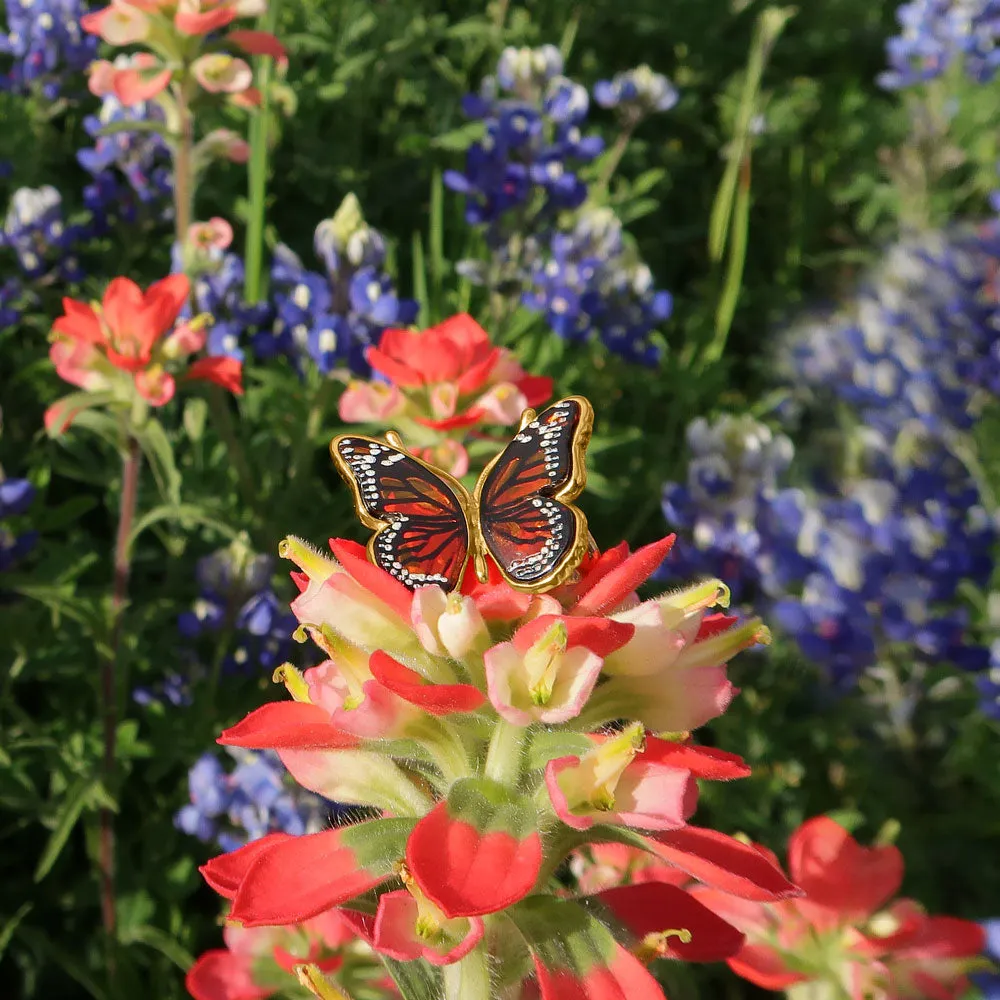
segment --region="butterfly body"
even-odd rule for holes
[[[487,557],[491,557],[510,586],[523,591],[541,591],[558,586],[572,575],[589,547],[585,515],[570,504],[586,486],[585,453],[593,424],[593,410],[583,397],[567,397],[538,414],[526,409],[515,437],[483,471],[472,494],[458,480],[407,452],[399,436],[389,431],[384,441],[357,435],[340,435],[331,442],[331,453],[338,470],[352,488],[360,519],[375,532],[367,544],[370,559],[410,588],[434,583],[450,590],[459,586],[470,556],[480,582],[489,580]]]

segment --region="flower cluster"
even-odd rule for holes
[[[273,561],[270,557],[252,554],[241,539],[231,545],[199,560],[195,571],[200,593],[190,609],[181,614],[178,621],[179,632],[187,640],[194,640],[206,634],[227,633],[231,646],[222,668],[231,672],[272,671],[288,657],[291,646],[289,634],[295,626],[294,618],[283,608],[271,585]]]
[[[352,381],[341,397],[338,411],[345,422],[389,423],[416,445],[416,454],[459,478],[469,471],[469,454],[463,442],[476,429],[492,425],[508,426],[517,422],[525,409],[546,402],[552,391],[552,378],[526,374],[511,351],[492,345],[486,331],[468,315],[461,314],[425,331],[386,330],[377,344],[366,351],[366,358],[377,377],[370,381]]]
[[[669,292],[655,288],[652,274],[627,240],[620,221],[611,209],[583,206],[572,229],[552,234],[547,251],[531,262],[527,287],[521,300],[527,307],[544,314],[551,329],[566,340],[582,341],[595,335],[612,351],[627,360],[652,365],[660,358],[660,349],[650,342],[649,335],[673,313],[673,299]]]
[[[0,73],[0,90],[30,91],[36,87],[46,99],[52,99],[58,96],[65,78],[84,71],[96,55],[98,40],[88,37],[81,29],[80,22],[87,5],[79,0],[5,0],[6,18],[6,33],[0,33],[0,54],[10,57],[12,63]]]
[[[84,129],[95,141],[94,147],[80,150],[77,154],[78,162],[93,178],[84,190],[84,200],[99,231],[106,231],[115,217],[133,222],[141,206],[151,206],[156,215],[163,213],[172,189],[168,147],[162,136],[150,125],[165,127],[164,110],[154,101],[141,101],[125,105],[113,92],[102,92],[102,105],[97,114],[84,118]],[[112,64],[116,71],[125,71],[136,66],[137,55],[119,55]],[[101,77],[96,73],[92,73],[92,84]],[[133,123],[137,127],[133,130],[124,126]]]
[[[465,172],[446,171],[445,184],[466,196],[466,220],[484,228],[490,261],[460,261],[459,270],[472,281],[488,286],[492,295],[541,313],[558,336],[578,340],[595,337],[628,360],[653,363],[659,355],[649,341],[649,333],[671,315],[671,295],[655,289],[651,273],[626,238],[614,212],[587,204],[588,187],[578,170],[604,150],[603,138],[582,133],[590,107],[587,89],[563,75],[563,60],[554,46],[537,49],[506,49],[501,55],[495,76],[486,78],[479,94],[467,96],[463,105],[467,115],[484,122],[485,136],[468,148]],[[597,87],[598,100],[619,106],[629,132],[648,110],[667,108],[669,83],[644,67]]]
[[[343,369],[367,374],[366,348],[376,341],[386,327],[410,325],[417,316],[418,303],[399,297],[385,268],[386,246],[382,236],[365,222],[357,198],[349,193],[332,217],[319,223],[314,234],[315,255],[324,263],[324,274],[307,270],[295,253],[283,244],[276,247],[271,272],[276,319],[272,330],[259,333],[252,342],[259,357],[285,354],[297,365],[307,356],[324,376]]]
[[[194,80],[206,93],[226,95],[234,104],[253,107],[260,102],[260,96],[253,86],[253,71],[245,60],[217,50],[216,45],[235,47],[246,54],[285,59],[284,49],[270,33],[240,29],[231,31],[216,42],[214,34],[240,18],[259,16],[267,7],[265,0],[113,0],[109,6],[88,14],[81,19],[82,28],[113,46],[144,44],[148,50],[135,55],[128,66],[99,61],[91,70],[91,89],[99,96],[114,94],[123,105],[128,106],[156,98],[166,92],[179,69],[181,52]],[[192,39],[203,39],[192,53]]]
[[[399,994],[346,913],[331,911],[292,926],[265,928],[245,928],[228,921],[224,930],[225,947],[203,953],[187,973],[185,985],[194,1000],[264,1000],[276,994],[283,995],[297,966],[309,965],[308,975],[325,972],[333,972],[338,986],[344,990],[336,995],[368,1000],[380,1000]]]
[[[81,409],[101,405],[133,406],[140,402],[153,407],[165,406],[174,396],[178,380],[209,380],[236,394],[242,393],[241,366],[235,359],[204,357],[191,361],[191,356],[203,349],[206,339],[204,316],[175,326],[189,293],[189,281],[184,275],[173,275],[152,285],[145,293],[130,279],[119,277],[109,284],[100,303],[89,304],[68,298],[63,300],[64,314],[54,322],[50,355],[59,377],[85,391],[68,396],[49,407],[45,417],[46,427],[53,434],[63,433]]]
[[[968,971],[984,943],[984,931],[974,922],[949,917],[928,916],[915,900],[894,898],[903,879],[903,858],[893,846],[863,848],[835,821],[821,816],[806,822],[792,835],[788,847],[788,866],[794,880],[806,893],[804,898],[764,904],[741,900],[709,888],[694,888],[694,896],[747,935],[746,943],[738,953],[728,959],[729,966],[742,977],[766,989],[792,991],[797,984],[811,984],[859,1000],[916,1000],[929,996],[957,1000],[969,987]],[[766,848],[756,847],[762,856],[774,858]]]
[[[770,613],[811,659],[825,667],[836,681],[850,685],[867,669],[892,663],[902,647],[917,666],[946,662],[977,672],[988,666],[988,650],[976,642],[959,595],[963,580],[984,588],[990,579],[996,525],[984,508],[974,469],[975,448],[969,431],[996,383],[1000,355],[995,322],[995,226],[976,233],[929,235],[895,246],[849,310],[821,321],[811,320],[791,332],[779,363],[791,392],[785,410],[814,427],[795,464],[803,474],[815,452],[817,469],[811,490],[776,488],[775,477],[792,457],[786,443],[779,464],[765,463],[758,483],[699,497],[695,511],[691,482],[711,474],[698,457],[692,464],[688,487],[667,486],[665,509],[669,522],[691,531],[685,553],[694,552],[727,583],[752,589],[750,596],[775,602]],[[828,440],[824,417],[833,409],[842,415],[837,447]]]
[[[296,836],[321,831],[337,807],[290,781],[287,772],[273,752],[258,753],[234,748],[229,750],[237,765],[228,773],[216,755],[209,753],[203,754],[190,769],[188,779],[190,802],[176,813],[174,821],[178,829],[203,841],[216,843],[223,851],[231,852],[274,831]]]
[[[17,264],[25,279],[37,283],[61,283],[77,281],[83,276],[74,249],[85,234],[84,227],[66,224],[63,213],[62,196],[53,186],[47,185],[38,188],[19,188],[13,193],[0,237],[0,246],[11,250],[16,256]]]
[[[257,344],[262,337],[267,355],[273,342],[270,331],[273,320],[273,309],[269,301],[264,301],[251,305],[245,301],[245,267],[241,257],[230,249],[233,237],[232,227],[226,220],[218,217],[191,225],[183,248],[176,244],[173,248],[173,269],[175,273],[186,273],[192,277],[194,306],[198,311],[213,316],[205,351],[212,357],[228,357],[242,362],[246,356],[245,345],[248,338],[251,344]]]
[[[35,487],[28,481],[23,479],[5,478],[0,468],[0,572],[6,571],[32,550],[37,541],[37,531],[28,531],[15,535],[3,522],[26,513],[35,497]]]
[[[597,916],[609,912],[629,939],[649,945],[641,954],[705,961],[734,953],[743,939],[684,890],[664,884],[617,889],[581,904],[550,879],[567,855],[591,843],[621,840],[701,882],[760,902],[796,894],[777,866],[752,848],[717,832],[688,825],[698,797],[697,779],[733,780],[749,773],[738,756],[691,743],[688,732],[723,712],[734,694],[724,664],[736,652],[768,637],[757,619],[738,625],[723,614],[708,614],[724,593],[717,580],[641,602],[634,591],[664,559],[671,537],[632,553],[623,544],[589,559],[573,581],[546,595],[520,593],[498,579],[482,585],[473,578],[450,595],[434,585],[411,591],[369,561],[361,545],[334,539],[328,557],[289,537],[280,552],[295,562],[300,592],[291,609],[327,659],[301,674],[287,664],[280,674],[293,700],[266,704],[220,736],[224,746],[275,750],[297,782],[327,799],[375,810],[383,816],[293,838],[273,834],[212,860],[202,870],[209,883],[232,902],[230,917],[248,928],[297,923],[339,908],[377,951],[400,961],[424,960],[438,966],[462,962],[462,975],[444,977],[446,997],[472,1000],[510,991],[534,974],[542,999],[613,986],[640,1000],[663,995],[640,961]],[[374,891],[378,901],[374,916],[356,901]]]
[[[762,589],[769,590],[767,577],[778,568],[766,558],[768,538],[762,537],[764,505],[776,495],[780,477],[787,471],[794,453],[791,441],[748,415],[723,415],[712,423],[698,417],[687,428],[686,437],[690,456],[685,484],[667,483],[663,496],[663,510],[670,527],[683,533],[662,571],[673,579],[715,573],[729,586],[736,600],[751,598]]]
[[[601,107],[616,109],[628,127],[635,127],[647,114],[670,111],[679,101],[679,93],[672,83],[664,76],[655,72],[646,64],[617,74],[612,79],[599,81],[594,87],[594,98]]]
[[[967,77],[978,82],[987,82],[993,78],[1000,63],[1000,5],[994,0],[912,0],[898,7],[897,18],[901,29],[900,34],[889,39],[885,45],[890,69],[879,76],[881,86],[893,90],[906,88],[941,77],[955,63],[959,61]]]
[[[500,220],[511,210],[533,210],[550,219],[559,210],[578,208],[586,198],[587,186],[573,170],[574,163],[592,161],[604,148],[603,140],[596,136],[583,136],[580,128],[588,113],[589,99],[586,89],[564,76],[562,58],[552,45],[536,50],[507,48],[501,55],[495,77],[487,77],[479,95],[468,95],[462,104],[467,116],[484,122],[485,136],[468,149],[465,172],[446,171],[445,184],[466,196],[466,218],[471,224],[487,224],[487,239],[497,247],[507,238]],[[500,97],[500,90],[512,93],[510,97]],[[531,204],[541,197],[542,207]]]

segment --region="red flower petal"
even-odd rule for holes
[[[798,828],[789,840],[788,853],[788,868],[797,884],[804,890],[810,901],[848,915],[867,916],[897,892],[902,882],[904,864],[901,852],[894,846],[864,848],[842,827],[832,819],[822,816],[807,821]]]
[[[457,385],[460,395],[465,395],[476,391],[485,385],[493,368],[499,359],[501,353],[499,347],[494,347],[483,357],[470,366],[458,379]]]
[[[64,296],[62,303],[65,315],[58,317],[53,324],[53,330],[72,339],[92,344],[103,344],[105,339],[98,316],[91,306]]]
[[[595,579],[593,584],[585,593],[572,612],[576,615],[600,615],[608,613],[619,605],[660,566],[672,547],[676,536],[670,535],[657,542],[644,546],[629,556],[600,578]]]
[[[253,55],[269,56],[277,60],[287,59],[287,53],[285,48],[271,32],[242,29],[230,32],[226,37],[226,41],[236,46],[245,53]]]
[[[190,282],[185,274],[172,274],[152,284],[143,297],[143,318],[152,327],[160,333],[165,332],[177,319],[190,291]]]
[[[425,427],[438,430],[453,430],[472,426],[478,423],[483,413],[474,408],[459,414],[441,419],[435,419],[416,416],[415,421]]]
[[[401,583],[386,572],[369,561],[366,550],[364,558],[360,557],[353,546],[341,539],[330,539],[329,544],[334,556],[355,581],[386,604],[407,623],[411,620],[412,593]]]
[[[510,912],[510,917],[524,936],[534,960],[542,1000],[664,1000],[660,987],[640,962],[617,943],[607,928],[577,902],[557,899],[551,896],[535,895],[519,904]]]
[[[516,591],[504,582],[473,586],[469,592],[463,586],[463,593],[467,592],[472,596],[483,619],[488,622],[507,621],[515,621],[527,614],[533,595]],[[491,560],[488,565],[491,572],[495,567]],[[474,575],[474,568],[470,567],[470,571]]]
[[[552,396],[554,382],[552,378],[547,376],[525,375],[515,383],[517,387],[524,395],[529,406],[536,407],[548,400]]]
[[[454,786],[448,802],[441,802],[415,826],[406,846],[406,861],[419,888],[449,917],[481,915],[505,909],[529,893],[538,877],[542,856],[541,839],[536,829],[529,832],[498,829],[483,833],[470,822],[450,815],[449,808],[455,790]],[[479,779],[467,779],[459,784],[481,783]]]
[[[175,27],[180,32],[189,36],[202,35],[226,26],[238,17],[235,7],[220,7],[202,13],[182,12],[175,13],[174,21]]]
[[[290,838],[291,835],[283,833],[271,833],[234,851],[217,856],[198,869],[210,887],[225,898],[232,899],[235,895],[248,870],[261,854],[275,844]]]
[[[384,686],[401,698],[410,703],[421,707],[431,714],[440,715],[473,711],[482,705],[486,696],[471,684],[433,684],[427,681],[416,672],[400,663],[383,651],[372,652],[369,663],[373,676]]]
[[[566,626],[568,638],[567,647],[585,647],[602,658],[627,644],[635,632],[635,625],[601,617],[567,617],[552,615],[543,615],[523,626],[513,635],[513,644],[523,654],[556,623],[561,622]]]
[[[735,616],[730,616],[723,613],[718,613],[704,616],[701,622],[695,641],[706,639],[725,631],[737,623],[739,619]]]
[[[660,763],[690,771],[695,777],[712,780],[729,780],[746,777],[751,774],[751,768],[737,755],[718,749],[699,746],[689,743],[679,743],[647,736],[645,749],[641,755],[641,759]]]
[[[371,367],[382,374],[397,386],[407,388],[418,388],[424,384],[424,380],[419,370],[398,359],[409,353],[409,344],[415,335],[411,331],[395,329],[386,329],[378,345],[368,348],[366,356]]]
[[[378,952],[401,961],[410,961],[422,958],[434,965],[445,965],[454,963],[469,953],[482,938],[484,933],[484,922],[478,917],[468,918],[464,936],[460,940],[456,940],[457,935],[449,935],[439,940],[423,938],[417,933],[418,905],[416,900],[406,889],[382,894],[379,900],[372,936],[372,945]]]
[[[665,1000],[664,994],[658,983],[639,961],[617,944],[614,955],[608,966],[598,965],[579,975],[568,968],[553,970],[546,967],[537,955],[533,956],[542,1000]]]
[[[742,933],[677,886],[653,881],[614,888],[600,893],[597,898],[640,940],[651,934],[659,934],[668,930],[687,929],[692,938],[687,944],[675,936],[664,939],[664,956],[689,961],[720,961],[736,954],[742,946],[745,939]]]
[[[700,881],[745,899],[764,901],[774,901],[803,894],[786,876],[755,848],[716,831],[688,825],[683,829],[658,833],[647,839],[651,850],[664,861],[674,865]]]
[[[237,954],[224,949],[216,949],[204,953],[198,958],[185,977],[185,987],[195,1000],[262,1000],[274,993],[271,988],[256,985],[253,980],[253,958],[248,954]]]
[[[788,969],[779,953],[768,945],[746,945],[738,955],[728,960],[729,967],[743,978],[767,990],[780,991],[796,983],[805,981],[807,977]]]
[[[286,701],[268,703],[255,710],[234,726],[225,730],[216,741],[221,745],[246,747],[253,749],[352,749],[361,746],[361,739],[331,725],[329,713],[318,706],[302,702]]]
[[[150,100],[167,88],[172,76],[172,70],[168,68],[152,75],[142,73],[136,69],[126,69],[118,71],[113,77],[112,86],[115,95],[122,105],[127,107]]]
[[[211,382],[238,396],[244,393],[242,382],[242,362],[235,358],[224,356],[199,358],[190,365],[186,373],[186,378],[190,380],[203,380]]]
[[[345,834],[353,828],[347,827],[312,834],[290,837],[262,851],[247,872],[233,900],[230,917],[248,927],[271,926],[297,923],[339,905],[375,887],[393,873],[380,867],[371,872],[361,866],[355,848],[344,843]]]

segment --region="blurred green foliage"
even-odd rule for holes
[[[359,537],[349,504],[325,453],[335,421],[330,413],[306,448],[306,473],[289,484],[286,459],[298,448],[317,387],[280,364],[253,369],[238,432],[258,474],[252,506],[237,493],[224,449],[198,403],[166,416],[171,451],[160,470],[163,496],[146,476],[140,510],[174,504],[138,544],[119,704],[120,785],[103,786],[97,701],[98,663],[108,641],[110,557],[119,471],[114,453],[81,434],[54,445],[41,432],[43,408],[61,392],[45,358],[47,325],[58,308],[58,289],[47,289],[39,307],[0,341],[0,402],[5,414],[0,463],[39,486],[43,544],[30,572],[4,581],[21,598],[0,603],[0,842],[4,891],[0,917],[0,990],[6,998],[177,999],[189,956],[218,942],[218,902],[195,872],[210,851],[174,829],[170,817],[186,798],[186,769],[225,724],[270,695],[269,678],[229,685],[216,705],[134,711],[129,691],[160,676],[177,662],[176,615],[194,597],[193,558],[226,541],[213,522],[251,531],[260,550],[273,552],[282,535]],[[289,48],[294,114],[284,120],[272,162],[267,233],[309,257],[313,228],[353,190],[371,224],[392,238],[402,290],[428,288],[423,254],[436,245],[425,320],[435,322],[456,308],[459,283],[452,266],[471,246],[460,198],[447,192],[431,207],[441,170],[459,165],[472,130],[458,106],[507,44],[562,43],[571,76],[587,84],[644,61],[672,78],[682,92],[677,109],[649,120],[629,147],[610,199],[629,208],[631,230],[659,285],[675,292],[675,315],[663,331],[668,347],[710,339],[724,276],[707,251],[709,215],[730,149],[753,26],[763,4],[754,0],[552,0],[482,6],[456,0],[284,0],[278,32]],[[512,339],[528,369],[555,376],[558,393],[582,392],[596,403],[599,430],[590,454],[594,488],[583,501],[599,544],[646,542],[662,533],[659,486],[678,477],[683,427],[695,416],[748,405],[767,384],[768,339],[796,309],[844,289],[901,212],[882,166],[908,135],[906,109],[875,86],[896,5],[880,0],[813,0],[789,20],[764,72],[753,151],[746,263],[726,353],[693,380],[667,364],[661,371],[631,368],[594,348],[568,348],[539,327]],[[704,735],[755,765],[752,779],[706,791],[699,823],[757,838],[777,849],[802,818],[832,809],[865,840],[895,818],[907,864],[906,889],[933,909],[979,918],[998,911],[1000,790],[995,731],[967,704],[929,705],[918,750],[902,750],[878,731],[878,714],[857,697],[834,701],[809,668],[781,649],[744,655],[733,670],[744,696]],[[55,108],[0,94],[0,158],[14,164],[0,197],[22,184],[54,183],[77,209],[85,174],[74,163],[89,95]],[[981,208],[996,147],[996,103],[989,87],[963,103],[964,183],[930,211],[934,220]],[[93,865],[98,808],[117,809],[121,911],[117,993],[109,988]],[[149,223],[135,240],[104,239],[91,261],[87,295],[116,272],[148,280],[163,274],[169,259],[168,224]],[[213,175],[200,193],[199,216],[246,217],[245,174],[230,166]],[[751,988],[713,971],[665,969],[674,997],[747,996]],[[945,737],[965,711],[957,739]]]

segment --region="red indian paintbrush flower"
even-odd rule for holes
[[[790,874],[806,895],[798,899],[766,903],[741,900],[704,886],[692,890],[695,897],[748,936],[744,947],[727,961],[736,973],[765,989],[788,990],[805,983],[825,984],[836,993],[857,1000],[954,1000],[970,988],[966,973],[985,943],[982,928],[974,922],[954,918],[928,916],[914,900],[893,899],[903,878],[903,858],[895,846],[863,848],[838,823],[824,816],[805,822],[789,840],[788,859]],[[767,848],[757,847],[761,857],[774,860]]]
[[[352,382],[339,400],[340,418],[346,422],[391,423],[416,445],[415,454],[457,476],[465,475],[470,463],[463,443],[474,428],[515,424],[525,408],[538,406],[552,395],[552,378],[527,374],[510,351],[493,345],[486,331],[470,316],[462,313],[424,331],[387,329],[376,346],[368,348],[367,359],[381,380]]]
[[[64,314],[54,321],[50,357],[60,378],[90,393],[105,394],[108,402],[129,403],[137,395],[153,408],[165,405],[174,397],[178,380],[209,380],[236,394],[242,394],[241,362],[227,357],[190,358],[205,347],[207,316],[177,324],[178,317],[189,295],[189,281],[184,275],[173,275],[152,285],[145,293],[130,279],[118,277],[109,284],[100,303],[87,303],[68,298],[63,299]],[[45,419],[48,430],[61,433],[70,423],[83,402],[70,396],[49,408]]]
[[[446,1000],[485,1000],[530,980],[541,998],[661,1000],[663,994],[644,964],[655,957],[700,961],[731,957],[744,937],[681,885],[696,882],[755,902],[781,900],[798,892],[772,860],[728,835],[689,825],[700,780],[731,780],[749,772],[738,756],[692,744],[686,732],[723,711],[734,693],[724,664],[736,652],[768,637],[760,622],[739,623],[708,610],[727,598],[718,581],[640,601],[635,592],[668,553],[672,538],[630,553],[625,545],[590,558],[567,583],[544,595],[519,592],[496,576],[481,584],[471,570],[457,591],[426,586],[411,590],[371,562],[358,544],[333,539],[327,556],[289,537],[279,551],[296,564],[298,638],[318,645],[323,662],[302,674],[287,663],[276,672],[293,699],[265,705],[222,734],[223,745],[275,750],[299,784],[331,799],[371,810],[372,818],[300,838],[274,834],[206,864],[203,875],[232,905],[231,918],[249,928],[302,922],[333,910],[343,913],[377,952],[397,961],[443,966]],[[564,859],[589,844],[596,850],[614,840],[626,845],[673,881],[618,886],[591,898],[570,896],[551,876]]]
[[[296,966],[310,964],[323,973],[332,973],[336,981],[349,991],[362,984],[368,989],[375,988],[383,998],[398,995],[386,977],[380,976],[376,958],[352,921],[341,911],[329,911],[296,925],[248,929],[229,921],[223,929],[225,948],[210,950],[199,956],[186,975],[185,985],[194,1000],[263,1000],[276,994],[284,994],[284,974],[292,973]]]

